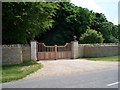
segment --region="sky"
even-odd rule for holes
[[[80,6],[84,8],[88,8],[89,10],[93,10],[95,12],[102,13],[106,16],[107,20],[115,24],[116,25],[118,25],[118,3],[120,0],[71,0],[71,3],[75,4],[76,6]]]

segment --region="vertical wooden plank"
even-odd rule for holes
[[[71,58],[72,57],[71,48],[71,44],[70,43],[63,46],[56,46],[58,45],[52,46],[47,46],[42,43],[39,43],[37,47],[38,54],[37,52],[38,57],[37,55],[38,59],[43,59],[41,60],[45,59],[43,60],[48,59],[59,59],[57,58],[61,59],[66,58]]]
[[[55,45],[55,59],[57,59],[57,45]]]
[[[41,43],[41,51],[45,51],[43,49],[43,45]]]
[[[37,44],[37,52],[39,52],[39,44]]]
[[[68,59],[68,52],[67,54],[68,48],[68,44],[66,47],[65,53],[66,51],[66,56]]]

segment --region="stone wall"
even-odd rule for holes
[[[20,63],[28,61],[32,59],[33,60],[37,60],[36,53],[37,55],[37,46],[36,48],[37,43],[35,41],[31,44],[31,48],[29,45],[22,45],[18,44],[14,45],[2,45],[2,64],[5,65],[20,64]],[[75,59],[73,58],[86,57],[96,57],[107,56],[111,56],[118,55],[118,44],[100,44],[102,45],[98,44],[79,44],[79,46],[77,41],[73,42],[72,43],[72,58]]]
[[[116,44],[110,44],[112,45],[106,44],[102,45],[96,44],[91,45],[93,44],[79,44],[79,57],[96,57],[109,56],[113,56],[118,55],[118,45]]]
[[[25,61],[31,60],[30,59],[30,46],[26,45],[28,46],[19,45],[21,44],[17,44],[15,45],[2,45],[2,64],[5,65],[19,64]]]
[[[23,62],[25,62],[31,60],[31,50],[30,46],[26,45],[28,46],[23,46],[22,49],[22,54]]]
[[[77,57],[83,57],[84,55],[84,45],[79,45],[78,50],[78,54],[79,56]]]

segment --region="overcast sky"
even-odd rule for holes
[[[118,3],[120,0],[71,0],[71,3],[76,4],[74,5],[80,6],[84,8],[88,8],[90,10],[94,10],[92,11],[97,12],[105,14],[106,17],[108,21],[112,22],[117,25],[118,23]]]

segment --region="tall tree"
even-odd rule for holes
[[[100,29],[103,22],[108,22],[104,14],[100,13],[98,13],[92,12],[94,16],[92,24],[91,23],[91,28],[100,32],[101,32],[101,29]]]
[[[118,38],[120,44],[120,23],[118,26]]]
[[[2,19],[3,23],[3,44],[21,43],[26,43],[28,42],[37,35],[41,33],[47,29],[49,29],[52,25],[53,20],[51,18],[54,12],[54,8],[56,8],[56,5],[53,3],[46,3],[42,2],[38,3],[37,1],[37,3],[33,2],[34,3],[28,2],[30,3],[26,2],[28,3],[20,2],[4,2],[2,6],[4,7],[2,7],[3,11],[2,13],[3,21]]]
[[[70,3],[65,3],[66,2],[62,3],[59,3],[59,7],[56,11],[56,13],[54,17],[53,18],[54,21],[53,26],[50,31],[48,31],[40,37],[37,39],[45,43],[46,44],[52,45],[57,44],[62,45],[60,44],[65,44],[67,42],[71,42],[73,40],[73,36],[75,35],[79,38],[76,38],[79,40],[80,35],[84,33],[87,29],[89,27],[90,27],[92,20],[92,16],[91,12],[87,9],[80,7],[78,7]]]
[[[118,34],[117,36],[118,31],[117,26],[112,23],[108,21],[107,20],[104,14],[100,13],[96,13],[92,12],[94,15],[93,23],[91,24],[91,28],[96,30],[97,31],[101,32],[103,35],[104,40],[105,38],[104,42],[109,43],[114,42],[112,43],[117,42],[118,42]]]

